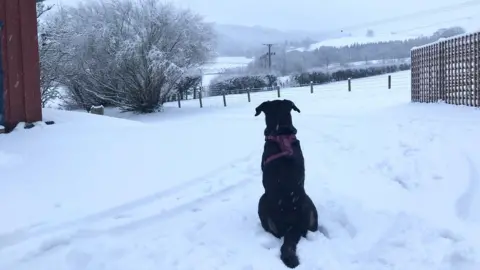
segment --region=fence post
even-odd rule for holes
[[[351,92],[351,78],[348,78],[348,91]]]
[[[277,95],[279,99],[281,97],[280,90],[280,86],[277,86]]]
[[[227,106],[226,99],[226,94],[224,89],[222,92],[223,98],[223,102],[225,108]]]
[[[313,95],[314,90],[313,89],[313,81],[311,81],[310,84],[310,91]]]
[[[247,88],[247,92],[248,102],[251,102],[250,89],[251,88]]]
[[[391,75],[388,75],[388,89],[391,89]]]
[[[204,89],[200,88],[198,93],[199,95],[199,100],[200,108],[203,108],[202,95],[202,90]]]
[[[181,96],[182,98],[181,93],[179,93],[177,94],[178,108],[181,108]]]

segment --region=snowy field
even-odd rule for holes
[[[209,85],[211,80],[227,69],[236,68],[246,67],[249,63],[253,61],[253,58],[241,57],[218,57],[211,63],[205,64],[202,68],[203,75],[202,80],[202,85],[205,86]]]
[[[257,215],[257,201],[262,192],[260,164],[263,142],[264,117],[254,117],[254,108],[262,101],[276,98],[276,92],[252,94],[252,103],[248,103],[245,95],[228,96],[228,107],[224,109],[221,97],[205,98],[203,109],[198,108],[198,100],[184,102],[181,109],[176,108],[176,103],[168,104],[164,113],[142,116],[114,114],[127,119],[45,109],[45,120],[57,121],[53,126],[38,126],[31,130],[19,129],[8,135],[0,135],[0,270],[188,270],[277,270],[285,268],[278,257],[281,241],[274,239],[262,231]],[[330,231],[331,240],[315,233],[300,241],[298,248],[301,265],[296,269],[361,270],[480,270],[480,144],[480,113],[477,109],[441,104],[410,104],[408,71],[392,75],[393,90],[386,89],[386,76],[352,81],[353,91],[348,93],[344,82],[316,87],[312,95],[308,87],[284,90],[281,96],[293,100],[301,110],[300,114],[292,113],[306,160],[306,189],[319,209],[320,221]]]

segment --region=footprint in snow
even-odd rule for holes
[[[265,248],[271,250],[269,249],[276,248],[279,244],[279,242],[277,238],[276,238],[272,235],[264,231],[262,227],[259,225],[256,230],[255,233],[256,238],[259,240],[261,246],[262,246]]]
[[[260,245],[269,250],[272,249],[276,248],[279,246],[279,242],[277,238],[266,233],[263,235],[259,235]]]

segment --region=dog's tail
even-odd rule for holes
[[[280,257],[283,262],[287,267],[292,268],[296,268],[300,263],[298,257],[296,253],[297,246],[301,238],[302,234],[297,226],[293,226],[285,235],[283,244],[280,251],[281,253]]]

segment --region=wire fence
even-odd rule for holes
[[[405,75],[397,76],[391,76],[399,73],[392,74],[388,74],[362,78],[356,79],[349,79],[345,81],[341,81],[329,83],[317,84],[312,83],[299,85],[292,87],[277,87],[251,88],[227,90],[215,89],[206,90],[197,88],[186,99],[182,99],[181,95],[176,96],[176,101],[178,108],[182,108],[184,102],[188,102],[190,108],[194,100],[198,100],[197,106],[203,108],[207,102],[209,104],[215,103],[216,104],[220,103],[226,108],[230,103],[246,102],[251,102],[259,95],[266,95],[270,98],[274,97],[279,98],[291,96],[293,93],[297,94],[300,92],[313,94],[321,92],[326,92],[328,89],[336,91],[353,92],[368,89],[376,89],[381,88],[386,90],[395,88],[395,84],[399,87],[408,87],[409,77],[407,82]],[[404,71],[402,74],[406,74]]]
[[[412,102],[418,102],[427,103],[443,101],[449,104],[462,105],[480,107],[480,32],[454,37],[412,49],[411,54],[411,98]]]

